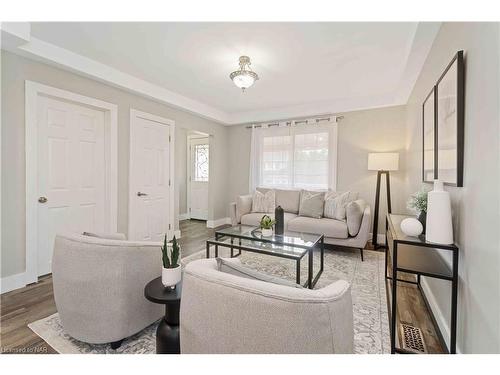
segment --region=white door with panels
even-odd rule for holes
[[[129,225],[129,240],[162,241],[165,234],[171,236],[170,232],[173,231],[173,192],[174,188],[173,179],[173,122],[156,116],[132,110],[130,128],[130,172]]]
[[[84,231],[95,232],[104,232],[109,230],[106,220],[109,214],[106,208],[106,182],[105,115],[103,111],[61,100],[40,96],[37,102],[38,142],[37,146],[38,196],[38,216],[37,220],[38,232],[37,254],[38,258],[37,271],[38,276],[50,273],[54,240],[56,233],[72,232],[79,233]]]
[[[204,138],[193,138],[189,139],[189,185],[188,189],[189,199],[188,198],[189,206],[189,214],[191,219],[208,220],[208,198],[209,176],[209,137]]]

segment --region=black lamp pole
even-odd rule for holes
[[[379,209],[380,197],[380,189],[381,179],[382,173],[386,175],[387,204],[388,208],[388,213],[391,213],[391,209],[390,186],[390,172],[387,170],[379,170],[377,173],[377,178],[376,193],[375,204],[374,217],[372,237],[372,242],[374,249],[383,248],[386,246],[377,244],[378,224]]]

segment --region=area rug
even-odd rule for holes
[[[325,250],[324,271],[314,289],[321,288],[338,279],[344,279],[351,283],[352,289],[354,320],[354,352],[360,354],[381,354],[390,352],[389,326],[385,292],[384,267],[384,257],[383,253],[372,251],[364,251],[364,262],[361,262],[359,252],[349,251]],[[28,327],[49,344],[55,350],[60,353],[142,354],[155,353],[155,333],[158,322],[151,325],[140,332],[126,339],[117,350],[112,350],[109,344],[96,345],[84,343],[74,339],[65,333],[57,313],[48,317],[29,324]],[[263,272],[267,272],[295,282],[295,261],[293,261],[244,251],[240,257],[241,261],[249,267]],[[201,251],[181,260],[184,266],[191,261],[205,257],[205,252]],[[314,259],[315,271],[319,266],[319,254],[315,254]],[[221,248],[219,256],[228,256]],[[303,270],[307,269],[304,261]]]

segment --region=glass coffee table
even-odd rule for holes
[[[306,283],[302,286],[313,289],[322,273],[324,266],[324,235],[319,235],[287,231],[282,235],[273,234],[273,236],[267,237],[262,236],[259,228],[245,225],[239,225],[215,231],[215,240],[207,240],[206,247],[206,257],[210,258],[210,250],[213,245],[215,252],[215,257],[218,257],[218,250],[219,246],[230,248],[231,257],[240,256],[242,251],[246,251],[289,259],[296,261],[296,283],[301,284],[300,278],[301,268],[301,260],[307,253],[308,259],[308,275]],[[314,250],[320,250],[320,268],[316,275],[313,276],[313,256]]]

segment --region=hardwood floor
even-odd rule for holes
[[[52,286],[52,279],[50,275],[41,278],[39,282],[17,290],[1,295],[0,304],[0,353],[57,353],[49,345],[27,327],[27,324],[48,316],[56,312]],[[398,320],[410,322],[422,330],[429,353],[440,353],[444,352],[439,340],[420,292],[415,287],[402,285],[398,290]],[[181,237],[179,241],[182,248],[183,256],[187,256],[205,248],[205,241],[214,236],[214,230],[206,227],[206,222],[193,220],[180,221]],[[369,243],[365,249],[373,249]]]

